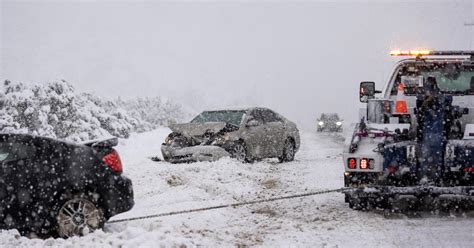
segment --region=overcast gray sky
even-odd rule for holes
[[[390,1],[325,1],[264,1],[188,2],[74,1],[56,2],[1,1],[1,22],[0,79],[28,82],[42,82],[60,79],[69,80],[79,91],[94,92],[107,97],[152,96],[158,95],[174,99],[199,111],[206,108],[247,105],[260,105],[272,108],[298,123],[303,128],[311,128],[320,112],[338,112],[348,120],[355,120],[358,112],[358,82],[373,79],[381,89],[397,59],[388,57],[389,50],[397,48],[471,49],[474,31],[463,23],[473,21],[473,1],[400,2]]]

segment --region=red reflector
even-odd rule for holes
[[[355,169],[356,167],[356,159],[354,158],[349,158],[348,161],[348,165],[349,169]]]
[[[117,173],[121,173],[122,171],[122,166],[120,158],[116,150],[112,149],[111,152],[106,155],[102,158],[102,161],[108,165],[111,170]]]
[[[470,172],[473,173],[474,171],[474,167],[469,167],[471,168],[464,168],[465,173],[466,172]]]
[[[360,169],[368,169],[368,159],[366,158],[361,158],[360,161]]]

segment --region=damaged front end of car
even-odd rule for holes
[[[223,157],[230,157],[233,146],[237,137],[236,132],[239,128],[237,126],[227,123],[200,123],[198,124],[190,123],[184,124],[174,124],[170,126],[173,132],[168,135],[161,147],[161,149],[164,160],[173,163],[186,163],[204,161],[215,161]]]

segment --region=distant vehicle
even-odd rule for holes
[[[131,180],[122,175],[122,164],[117,151],[111,148],[117,144],[116,138],[79,144],[70,143],[54,139],[22,134],[0,134],[0,229],[18,229],[23,235],[31,233],[45,237],[58,235],[62,237],[81,236],[103,227],[105,221],[114,215],[130,210],[134,204]]]
[[[190,123],[170,125],[170,127],[173,132],[167,137],[161,148],[164,160],[171,162],[176,162],[213,161],[226,156],[234,157],[243,162],[250,162],[265,158],[278,158],[280,162],[292,161],[300,145],[300,139],[299,132],[295,124],[271,110],[264,108],[247,108],[249,109],[205,111],[198,115]]]
[[[317,132],[324,132],[322,131],[329,132],[342,132],[343,128],[342,129],[343,120],[339,118],[338,114],[334,113],[322,113],[320,117],[317,121]]]

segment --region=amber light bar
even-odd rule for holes
[[[443,51],[423,50],[394,50],[390,52],[391,57],[392,56],[413,56],[417,57],[426,56],[474,56],[474,51],[468,51],[470,50],[462,51],[447,51],[449,50]]]
[[[391,51],[390,54],[392,56],[416,56],[431,55],[432,53],[432,51],[430,50],[402,50],[404,51],[398,50],[393,50],[395,51]]]

